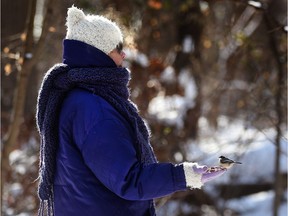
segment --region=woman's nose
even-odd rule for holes
[[[121,51],[120,56],[121,54],[122,59],[124,59],[126,55],[124,51]]]

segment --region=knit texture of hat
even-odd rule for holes
[[[115,23],[108,19],[102,16],[96,15],[85,15],[84,12],[76,7],[72,6],[72,7],[68,9],[66,27],[67,25],[67,30],[66,39],[69,39],[81,41],[97,48],[107,54],[113,50],[121,42],[123,42],[123,37],[120,29]]]

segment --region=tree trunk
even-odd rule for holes
[[[277,66],[277,88],[275,92],[275,109],[277,117],[275,127],[276,131],[275,144],[276,149],[275,156],[275,185],[274,183],[275,196],[273,206],[273,215],[278,216],[278,209],[280,205],[282,193],[283,193],[282,189],[281,174],[280,170],[281,142],[282,133],[281,130],[281,125],[283,117],[282,109],[281,105],[282,95],[285,79],[285,69],[284,65],[281,60],[281,54],[278,48],[277,37],[278,31],[272,31],[276,28],[271,17],[270,19],[271,15],[267,12],[269,11],[264,11],[265,25],[266,23],[271,49],[275,58]]]
[[[10,124],[8,132],[4,138],[3,143],[1,162],[2,175],[1,178],[1,190],[3,194],[4,185],[7,180],[8,173],[12,172],[9,163],[9,155],[16,147],[18,143],[18,139],[20,131],[21,126],[24,120],[24,111],[26,96],[27,85],[29,76],[33,67],[38,60],[41,52],[45,43],[45,38],[48,33],[48,29],[52,21],[53,17],[51,14],[51,8],[53,0],[48,1],[47,8],[47,12],[43,23],[43,27],[41,37],[36,46],[34,46],[33,38],[34,22],[34,16],[35,18],[37,0],[31,0],[30,3],[30,7],[29,9],[26,33],[26,40],[23,49],[23,62],[21,70],[18,73],[17,82],[14,95],[13,104],[13,108],[11,116]],[[30,59],[26,57],[27,52],[32,54],[32,58]]]
[[[4,185],[7,179],[7,176],[10,170],[9,160],[9,156],[10,152],[14,149],[17,144],[17,140],[19,133],[21,124],[23,121],[23,109],[25,102],[26,91],[27,81],[29,74],[30,70],[26,70],[24,69],[26,62],[23,63],[23,70],[19,71],[17,79],[17,83],[14,95],[13,107],[8,134],[4,138],[2,151],[1,164],[2,175],[1,176],[1,190],[3,194]],[[29,11],[27,21],[26,39],[23,56],[32,49],[33,33],[34,24],[34,19],[36,8],[36,0],[30,1],[28,12]],[[2,198],[1,201],[2,203]]]

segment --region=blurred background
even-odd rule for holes
[[[39,138],[35,123],[35,111],[38,89],[44,74],[51,66],[62,61],[62,42],[66,33],[65,20],[68,7],[74,5],[84,9],[85,13],[102,14],[119,23],[125,35],[125,66],[132,70],[131,98],[138,106],[141,114],[149,124],[152,134],[151,142],[160,162],[180,163],[184,161],[193,161],[210,166],[217,165],[218,156],[223,155],[243,163],[230,170],[222,177],[205,185],[202,190],[192,190],[180,192],[155,200],[158,216],[196,216],[201,215],[282,216],[287,215],[287,47],[287,2],[283,0],[154,0],[60,0],[1,0],[1,165],[1,215],[12,215],[25,216],[36,215],[38,207],[37,184],[39,149]]]

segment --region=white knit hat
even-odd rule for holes
[[[87,15],[86,17],[82,10],[81,10],[73,6],[68,9],[66,27],[67,25],[67,30],[66,39],[71,39],[81,41],[93,46],[99,49],[107,54],[113,50],[121,42],[123,42],[123,37],[120,29],[115,23],[108,19],[102,16],[94,15]]]

